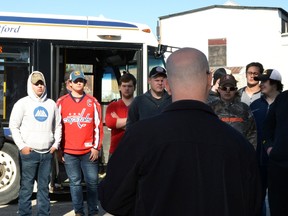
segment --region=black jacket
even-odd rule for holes
[[[108,164],[106,177],[99,185],[99,198],[104,209],[111,214],[117,215],[153,216],[186,215],[209,216],[253,216],[260,205],[260,190],[258,168],[254,149],[250,143],[237,131],[219,119],[208,105],[198,101],[187,100],[175,102],[168,106],[160,115],[137,122],[125,134],[118,147],[110,159]]]
[[[145,93],[134,98],[134,99],[130,105],[129,108],[126,126],[126,130],[128,130],[131,126],[131,125],[140,120],[141,120],[160,114],[166,106],[167,107],[172,102],[171,97],[167,92],[168,91],[164,91],[163,96],[159,99],[154,98],[151,93],[151,89]]]
[[[269,111],[266,118],[264,122],[263,133],[263,143],[267,151],[268,146],[273,148],[269,155],[269,160],[274,162],[281,166],[288,168],[288,91],[284,91],[277,96],[274,102],[270,107]]]

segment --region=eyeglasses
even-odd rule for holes
[[[254,75],[252,76],[258,76],[260,74],[256,72],[247,72],[248,75],[250,76]]]
[[[230,91],[236,91],[237,89],[237,87],[219,87],[221,90],[225,91],[229,90]]]

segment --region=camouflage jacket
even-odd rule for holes
[[[227,103],[221,100],[211,101],[213,102],[209,103],[211,107],[221,120],[225,122],[230,125],[244,135],[246,138],[254,147],[256,150],[257,142],[257,134],[256,123],[253,115],[248,105],[242,102],[241,103],[238,97],[232,102],[228,103]]]

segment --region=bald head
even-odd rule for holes
[[[192,48],[183,48],[174,52],[168,57],[166,66],[169,86],[171,90],[172,96],[173,101],[189,99],[202,101],[206,102],[210,87],[212,77],[209,73],[209,65],[206,56],[200,51],[196,49]]]

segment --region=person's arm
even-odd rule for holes
[[[249,107],[247,109],[247,115],[248,119],[247,117],[246,132],[246,136],[248,140],[253,146],[256,151],[257,145],[257,129],[255,120],[253,115]]]
[[[17,101],[13,107],[10,117],[9,124],[9,128],[11,132],[13,140],[18,147],[20,151],[24,148],[28,146],[26,144],[23,140],[21,134],[20,129],[22,122],[24,114],[24,105],[22,108],[22,105],[18,102]]]
[[[55,121],[54,122],[55,126],[54,124],[54,142],[52,146],[52,148],[54,148],[55,149],[50,149],[53,151],[49,151],[52,153],[59,148],[62,136],[62,125],[60,112],[56,104],[55,103],[54,112],[54,117]]]
[[[105,122],[107,127],[111,129],[120,129],[120,128],[124,129],[126,126],[126,124],[127,118],[120,118],[117,113],[116,111],[116,107],[117,105],[114,101],[107,106],[105,118]]]
[[[266,151],[268,155],[269,155],[273,147],[274,133],[274,132],[276,125],[276,117],[275,119],[276,113],[275,106],[277,102],[277,97],[272,105],[271,105],[267,115],[264,121],[263,130],[263,144]]]
[[[126,130],[128,130],[131,125],[132,125],[139,120],[139,116],[138,103],[138,98],[136,97],[130,105],[129,109],[128,114],[126,125]]]
[[[104,131],[103,133],[103,128],[102,115],[101,106],[95,98],[94,107],[94,125],[95,123],[94,130],[94,135],[95,133],[94,142],[94,149],[98,150],[99,151],[101,150],[103,139]]]

